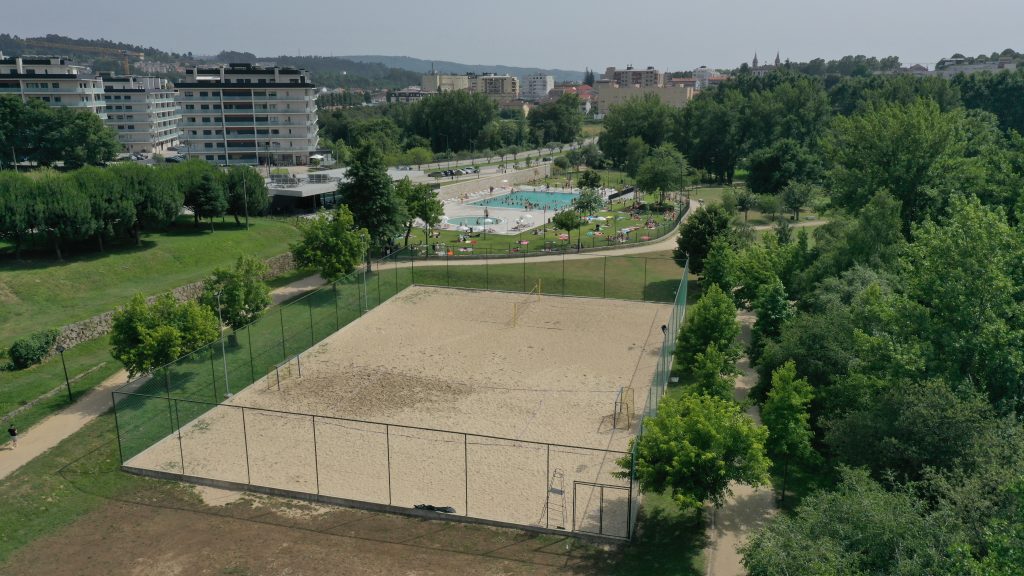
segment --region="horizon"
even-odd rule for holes
[[[845,4],[799,0],[779,0],[769,9],[751,9],[734,0],[707,6],[684,6],[660,0],[653,0],[580,12],[572,5],[552,5],[535,0],[523,0],[516,11],[501,11],[501,20],[467,0],[449,0],[429,6],[402,0],[388,7],[388,14],[404,14],[403,18],[382,19],[380,7],[366,5],[319,7],[316,18],[298,18],[270,2],[248,2],[240,14],[238,0],[213,4],[182,0],[170,12],[158,5],[141,4],[113,19],[102,17],[103,7],[64,0],[42,0],[31,5],[16,4],[6,9],[8,26],[0,31],[24,38],[57,34],[74,38],[105,39],[180,53],[215,54],[227,50],[250,52],[262,58],[305,55],[328,56],[390,55],[482,66],[507,66],[577,71],[649,66],[665,71],[690,70],[703,66],[730,70],[757,57],[770,62],[778,52],[783,61],[835,60],[848,55],[897,56],[904,65],[923,64],[932,67],[941,59],[959,53],[970,56],[1020,48],[1017,24],[1024,16],[1024,5],[1003,0],[980,0],[967,10],[949,0],[908,0],[897,5],[881,0],[868,0],[854,9]],[[627,24],[651,22],[639,35]],[[229,30],[222,26],[224,20],[238,24]]]

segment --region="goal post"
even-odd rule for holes
[[[620,428],[629,429],[633,420],[635,414],[634,410],[635,396],[633,386],[619,388],[621,389],[617,393],[613,408],[613,428]]]
[[[296,354],[270,367],[268,371],[267,380],[267,390],[276,385],[277,390],[281,391],[281,383],[296,378],[302,378],[301,359],[301,354]]]

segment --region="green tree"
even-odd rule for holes
[[[326,281],[332,282],[353,271],[358,263],[366,257],[370,244],[370,236],[366,228],[357,228],[352,213],[347,206],[341,205],[333,212],[322,212],[313,218],[305,220],[298,225],[302,237],[300,241],[289,246],[298,266],[315,268]]]
[[[576,199],[574,203],[574,207],[582,216],[595,214],[604,207],[604,201],[599,193],[593,189],[584,189]]]
[[[726,400],[733,400],[734,376],[737,372],[735,364],[735,357],[719,349],[716,342],[711,342],[704,351],[696,354],[692,370],[693,376],[693,383],[686,388],[694,394],[710,396]]]
[[[14,246],[17,260],[21,260],[23,247],[32,235],[42,224],[42,204],[39,200],[36,186],[32,179],[25,175],[15,172],[1,171],[0,176],[0,237]]]
[[[87,110],[62,107],[50,109],[44,117],[44,126],[39,128],[41,136],[38,142],[38,148],[32,152],[31,157],[43,165],[50,165],[58,161],[63,161],[66,167],[78,167],[88,164],[99,164],[112,160],[122,148],[113,130],[106,126],[99,116]]]
[[[545,141],[573,142],[581,131],[583,116],[581,112],[581,102],[578,96],[574,94],[564,94],[553,102],[544,103],[534,107],[530,112],[528,119],[529,126],[535,136],[535,141],[539,144]]]
[[[147,304],[145,299],[140,293],[133,297],[125,307],[114,312],[111,334],[112,356],[122,362],[131,377],[150,372],[216,339],[218,334],[217,321],[212,310],[195,302],[178,302],[169,293],[160,296],[151,304]]]
[[[739,273],[740,259],[729,238],[719,237],[714,240],[704,262],[702,285],[708,287],[716,284],[725,294],[732,294],[734,289],[739,283]]]
[[[778,514],[740,548],[744,566],[751,576],[795,576],[897,574],[949,574],[944,556],[959,537],[941,518],[930,518],[924,505],[906,490],[887,491],[863,471],[844,469],[840,483],[835,489],[817,491],[804,498],[793,514]]]
[[[688,169],[687,163],[681,154],[670,144],[663,144],[652,151],[650,156],[641,163],[637,171],[636,177],[637,187],[643,192],[660,192],[659,204],[664,206],[665,191],[677,189],[682,190],[685,186],[685,175]]]
[[[759,195],[755,197],[755,203],[762,213],[768,215],[770,219],[774,220],[776,215],[782,210],[782,200],[779,196],[769,195]]]
[[[810,184],[799,182],[790,182],[783,190],[781,196],[782,201],[786,208],[794,213],[794,219],[799,221],[799,211],[805,206],[818,194],[818,188]]]
[[[651,148],[640,136],[632,136],[626,140],[622,152],[622,159],[619,165],[626,174],[634,178],[638,175],[640,167],[649,155]]]
[[[648,153],[636,154],[636,143],[627,145],[630,139],[636,138],[648,148],[659,146],[670,138],[676,111],[664,103],[655,95],[649,94],[640,97],[628,99],[620,105],[612,106],[603,121],[604,129],[598,144],[605,156],[616,166],[625,167],[631,155],[636,168],[640,161]]]
[[[568,244],[571,245],[571,234],[572,230],[578,230],[585,222],[576,211],[569,209],[556,213],[552,220],[552,224],[558,229],[566,230],[569,237]]]
[[[767,483],[769,463],[764,447],[767,431],[744,414],[738,404],[715,397],[687,394],[679,398],[667,397],[661,401],[657,415],[645,420],[644,436],[630,440],[631,447],[636,444],[636,463],[627,455],[618,461],[623,477],[635,472],[642,493],[668,492],[681,508],[697,509],[709,500],[716,506],[721,506],[730,492],[729,483],[734,481],[756,487]]]
[[[192,212],[195,226],[199,227],[201,218],[209,218],[212,231],[213,217],[224,215],[227,208],[227,202],[221,175],[217,168],[201,160],[189,160],[170,169],[177,184],[184,197],[184,205]]]
[[[136,212],[131,193],[123,188],[120,181],[111,170],[87,167],[74,171],[72,175],[79,190],[85,197],[90,207],[95,227],[95,233],[101,253],[104,248],[104,238],[110,239],[125,235],[135,224]]]
[[[743,212],[744,216],[744,222],[747,222],[748,218],[748,212],[756,205],[756,198],[747,188],[742,188],[735,193],[737,210]]]
[[[437,192],[427,184],[413,184],[407,176],[396,184],[395,188],[396,194],[405,207],[405,244],[407,248],[413,226],[417,218],[425,224],[424,228],[425,240],[428,228],[437,225],[444,213],[444,206],[437,198]]]
[[[355,225],[368,231],[370,235],[370,247],[381,251],[392,243],[395,237],[400,233],[405,211],[401,201],[396,193],[394,184],[387,172],[382,153],[376,148],[370,145],[362,145],[354,154],[346,175],[348,180],[338,184],[338,190],[342,203],[347,205],[353,216]],[[372,254],[368,249],[366,255],[367,271],[371,269]]]
[[[262,281],[268,271],[266,264],[259,259],[248,256],[240,256],[233,270],[218,268],[205,280],[199,302],[214,311],[218,311],[225,324],[236,330],[247,325],[256,320],[271,303],[270,288]]]
[[[248,219],[250,215],[257,216],[265,214],[270,206],[270,197],[265,181],[254,168],[246,166],[231,166],[227,172],[226,186],[227,213],[233,216],[236,224],[241,224],[240,217],[244,216],[248,227]]]
[[[591,169],[583,172],[578,179],[578,183],[581,188],[586,189],[594,190],[601,187],[601,177],[599,173]]]
[[[679,334],[675,351],[676,364],[683,373],[692,373],[696,355],[705,352],[710,344],[715,344],[718,350],[734,360],[738,355],[736,340],[741,330],[736,319],[736,309],[731,299],[716,285],[711,285],[689,311],[687,320]]]
[[[813,432],[810,425],[809,405],[813,397],[813,389],[807,381],[796,377],[796,366],[791,360],[772,372],[772,386],[761,412],[762,421],[769,431],[767,445],[769,453],[773,458],[782,457],[784,468],[780,499],[785,500],[791,460],[804,461],[812,460],[815,455],[812,446]]]
[[[62,244],[66,242],[79,242],[88,238],[94,233],[97,227],[90,205],[89,199],[71,176],[47,171],[35,180],[36,198],[41,207],[39,224],[41,229],[51,241],[58,259],[63,261]]]
[[[497,104],[486,95],[464,91],[449,91],[421,99],[409,108],[409,128],[412,133],[428,139],[434,152],[457,151],[471,149],[474,140],[478,138],[485,126],[497,117]]]
[[[731,217],[721,205],[711,204],[699,208],[686,220],[681,228],[676,248],[672,254],[676,261],[681,267],[689,259],[691,271],[698,274],[703,271],[704,261],[714,241],[729,234]]]
[[[173,168],[160,168],[154,169],[134,163],[119,163],[107,169],[120,180],[121,188],[130,194],[135,211],[131,232],[137,245],[141,245],[142,231],[163,229],[172,224],[180,212],[184,201],[183,193],[179,189],[175,182],[177,171]]]
[[[758,194],[777,194],[793,181],[814,181],[821,177],[820,161],[801,144],[791,139],[784,139],[772,143],[769,147],[756,150],[749,155],[749,173],[746,183],[752,192]]]
[[[770,339],[775,338],[781,333],[783,323],[791,316],[792,312],[783,283],[778,278],[773,276],[771,280],[758,288],[756,297],[753,302],[753,308],[757,317],[752,332],[750,356],[755,362],[760,358],[765,342]]]

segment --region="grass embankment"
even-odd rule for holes
[[[298,232],[289,222],[252,217],[250,230],[232,223],[215,223],[216,231],[211,233],[208,226],[194,229],[188,217],[183,217],[168,231],[144,235],[142,246],[120,245],[105,251],[72,256],[60,263],[48,256],[19,262],[10,256],[0,262],[0,346],[6,346],[19,337],[47,328],[65,325],[112,309],[124,303],[137,293],[153,295],[202,279],[216,268],[230,266],[242,254],[266,258],[287,252],[289,243],[298,239]]]
[[[145,235],[142,246],[116,246],[105,252],[72,257],[63,263],[44,258],[17,262],[11,258],[0,262],[0,348],[5,348],[15,339],[41,329],[68,324],[114,308],[128,300],[134,293],[153,295],[201,279],[217,267],[229,267],[242,253],[267,258],[287,251],[288,243],[297,239],[298,233],[291,224],[277,220],[253,218],[250,231],[233,223],[217,224],[217,232],[193,228],[188,218],[182,218],[174,230]],[[0,414],[6,414],[65,383],[61,357],[54,356],[43,363],[25,370],[0,373]],[[102,337],[75,346],[64,353],[73,395],[77,397],[117,372],[122,366],[109,355],[109,338]],[[15,421],[23,431],[46,416],[66,406],[68,402],[66,393],[61,392],[40,402],[16,416]],[[5,435],[0,444],[9,441]]]

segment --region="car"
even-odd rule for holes
[[[165,158],[165,162],[170,163],[179,163],[184,161],[184,157],[183,157],[179,155],[175,156],[172,156]]]
[[[435,171],[428,174],[429,177],[438,178],[444,175],[443,172],[439,171]]]
[[[552,158],[550,157],[543,157],[541,161],[548,162],[552,161]]]

